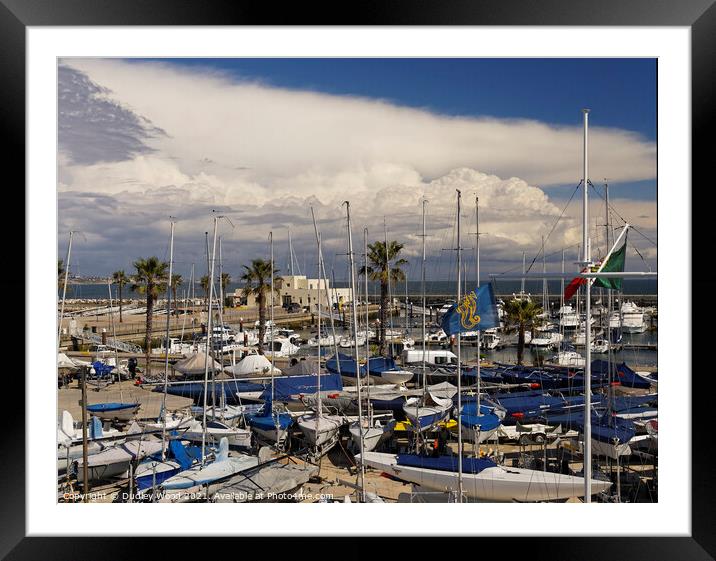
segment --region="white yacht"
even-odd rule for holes
[[[496,348],[500,345],[501,341],[500,337],[497,332],[497,328],[493,328],[488,330],[483,331],[482,334],[480,343],[482,348],[492,350]]]
[[[562,351],[550,359],[560,366],[577,367],[584,367],[586,363],[585,358],[577,352],[573,351]]]
[[[291,342],[288,338],[283,337],[274,338],[273,342],[269,341],[266,344],[266,349],[263,353],[267,356],[282,357],[288,357],[294,355],[299,351],[299,347]]]
[[[622,330],[626,333],[640,333],[646,331],[647,326],[644,320],[644,313],[633,301],[628,301],[623,303],[621,307],[622,323]]]
[[[559,324],[561,328],[568,329],[576,329],[580,324],[580,320],[579,316],[576,312],[571,305],[565,305],[560,308],[558,312],[559,320]]]
[[[542,332],[536,337],[531,339],[530,343],[532,347],[548,348],[559,344],[563,339],[563,334],[556,332]]]

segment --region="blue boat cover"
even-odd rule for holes
[[[458,472],[458,460],[457,456],[446,456],[434,457],[420,456],[412,454],[398,454],[397,459],[398,465],[434,470]],[[463,473],[477,474],[487,468],[496,467],[496,464],[492,460],[484,458],[463,458],[462,463]]]
[[[492,413],[484,413],[481,415],[467,414],[463,412],[461,416],[461,424],[466,427],[474,428],[479,427],[482,432],[490,431],[495,429],[499,426],[501,422],[498,416]]]
[[[215,391],[218,403],[220,399],[222,388],[224,392],[226,402],[230,404],[238,404],[237,392],[257,392],[265,389],[267,385],[253,382],[235,381],[227,381],[223,383],[215,382]],[[203,401],[203,382],[192,382],[190,383],[185,383],[169,385],[167,389],[168,394],[191,398],[197,403]],[[207,402],[211,403],[211,398],[214,392],[211,383],[208,384]],[[158,385],[152,390],[155,392],[163,392],[163,386]]]
[[[136,407],[137,403],[130,403],[108,402],[110,403],[93,404],[87,406],[87,410],[91,412],[107,412],[118,411],[131,408]]]
[[[274,386],[273,397],[274,400],[283,401],[291,400],[291,396],[302,394],[315,394],[318,388],[318,379],[317,375],[306,375],[304,376],[287,376],[274,378],[273,382]],[[341,376],[337,374],[323,374],[320,379],[321,391],[341,391],[343,387]],[[269,385],[259,398],[265,400],[271,399],[271,389]]]
[[[106,364],[100,361],[96,361],[92,363],[92,368],[94,369],[97,376],[102,377],[107,376],[115,367]]]
[[[377,356],[373,357],[370,357],[368,365],[370,374],[373,375],[373,374],[378,375],[387,370],[392,370],[396,368],[395,359],[388,357]],[[341,364],[341,368],[343,369],[343,364]]]
[[[169,449],[174,458],[178,461],[180,465],[182,470],[188,469],[192,464],[192,459],[187,452],[185,448],[179,440],[171,440],[169,444]]]
[[[340,364],[340,374],[349,377],[356,377],[356,369],[355,358],[338,352],[337,359],[335,355],[326,361],[326,368],[333,373],[338,373],[338,367]],[[366,377],[367,372],[364,364],[360,368],[360,377]]]

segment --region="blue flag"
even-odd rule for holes
[[[461,332],[489,329],[500,326],[495,297],[491,282],[469,293],[459,302],[453,305],[444,315],[441,322],[441,327],[448,336]]]

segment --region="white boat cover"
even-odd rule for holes
[[[187,358],[177,362],[173,367],[174,369],[182,374],[190,376],[195,375],[204,374],[205,368],[206,354],[202,352],[197,352],[196,354],[192,355]],[[214,371],[220,371],[224,368],[218,362],[210,358],[209,361],[209,366],[210,372],[213,364]]]
[[[250,354],[245,357],[236,364],[236,365],[225,368],[226,371],[237,377],[259,375],[271,375],[271,363],[264,355],[258,354]],[[281,370],[274,367],[274,375],[281,375]]]
[[[448,382],[443,382],[435,385],[428,386],[427,390],[433,399],[438,398],[448,399],[452,399],[457,393],[457,387],[452,384]],[[438,399],[435,401],[439,403]]]
[[[79,366],[64,353],[58,353],[57,366],[59,368],[64,368],[75,369]]]

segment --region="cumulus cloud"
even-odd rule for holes
[[[337,263],[345,252],[345,200],[350,200],[356,248],[364,225],[369,228],[371,240],[383,238],[383,216],[391,237],[406,242],[406,253],[415,264],[420,253],[420,200],[428,199],[429,248],[435,262],[449,262],[454,239],[456,188],[464,192],[464,231],[474,236],[474,197],[480,197],[480,231],[485,232],[483,261],[496,269],[537,248],[541,237],[549,232],[563,209],[536,186],[578,182],[581,172],[581,127],[558,127],[538,122],[445,116],[376,100],[273,88],[204,71],[180,69],[172,65],[93,59],[70,59],[60,64],[60,232],[76,229],[89,233],[85,250],[92,267],[104,273],[141,255],[166,251],[169,215],[177,217],[177,250],[184,265],[202,262],[205,245],[203,233],[211,228],[212,210],[229,215],[237,227],[221,226],[225,261],[237,271],[240,263],[267,252],[269,230],[284,247],[287,227],[291,227],[295,250],[307,265],[315,262],[315,246],[309,208],[313,206],[324,233],[325,249]],[[608,176],[615,182],[654,178],[656,145],[626,130],[590,128],[590,165],[595,177]],[[574,204],[550,234],[550,247],[576,245],[581,239],[581,216]],[[645,229],[656,227],[655,205],[639,203],[628,211]],[[634,201],[614,201],[614,207],[625,208]]]

